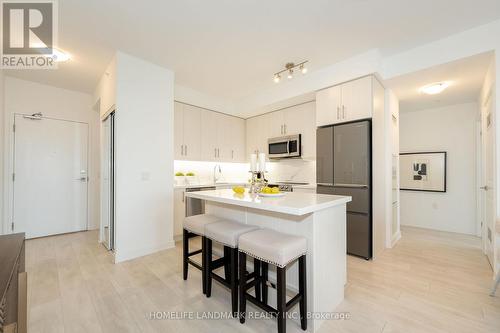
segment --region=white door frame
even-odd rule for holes
[[[4,234],[9,234],[13,232],[12,225],[14,217],[14,189],[15,183],[13,180],[13,176],[15,168],[15,116],[31,116],[31,113],[13,113],[9,123],[10,133],[9,161],[8,170],[5,177],[8,181],[5,184],[4,194],[7,194],[7,198],[3,201],[9,203],[4,206],[6,211],[5,213],[6,219],[3,230]],[[93,176],[91,167],[90,152],[91,152],[90,123],[82,121],[45,116],[43,115],[39,118],[44,119],[85,124],[87,125],[87,171],[88,169],[87,175],[88,179]],[[87,190],[86,203],[87,201],[86,231],[89,228],[90,204],[90,194],[89,181],[86,182]]]

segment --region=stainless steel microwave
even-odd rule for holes
[[[292,135],[268,139],[268,154],[270,159],[301,157],[301,133],[296,135]]]

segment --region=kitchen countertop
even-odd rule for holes
[[[213,187],[234,186],[243,186],[248,184],[245,182],[221,182],[219,183],[205,183],[193,184],[187,185],[189,184],[181,185],[174,185],[174,189],[198,188],[205,187]]]
[[[249,184],[246,182],[222,182],[220,183],[204,183],[188,185],[174,185],[174,189],[178,189],[195,188],[207,187],[236,186],[244,186]],[[311,183],[307,184],[293,185],[294,188],[310,189],[314,189],[317,187],[315,183]],[[275,182],[268,182],[271,184],[275,184]]]
[[[231,188],[219,190],[191,192],[186,193],[186,196],[194,198],[226,204],[275,212],[299,216],[304,215],[332,207],[345,204],[351,201],[351,197],[345,196],[327,195],[312,193],[304,193],[286,192],[284,197],[261,197],[255,194],[250,194],[246,192],[240,195],[233,192]]]

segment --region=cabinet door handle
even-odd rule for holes
[[[214,148],[214,156],[216,159],[217,155],[217,148]]]
[[[184,145],[181,145],[181,156],[185,155],[184,154]]]
[[[184,204],[185,200],[185,193],[183,190],[182,195],[182,201]]]
[[[287,134],[287,127],[285,123],[283,126],[284,130],[284,134]]]
[[[346,106],[342,105],[342,118],[345,119],[345,107]]]
[[[281,125],[280,128],[280,134],[283,134],[283,125]]]
[[[340,108],[341,107],[337,106],[337,120],[339,120],[340,116]]]
[[[232,157],[230,158],[234,159],[234,150],[231,151],[231,155]]]
[[[186,144],[184,150],[185,152],[186,157],[188,154],[187,145]]]

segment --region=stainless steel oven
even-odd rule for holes
[[[269,158],[272,159],[288,158],[299,157],[301,156],[301,133],[296,135],[292,135],[268,139],[268,150]]]

